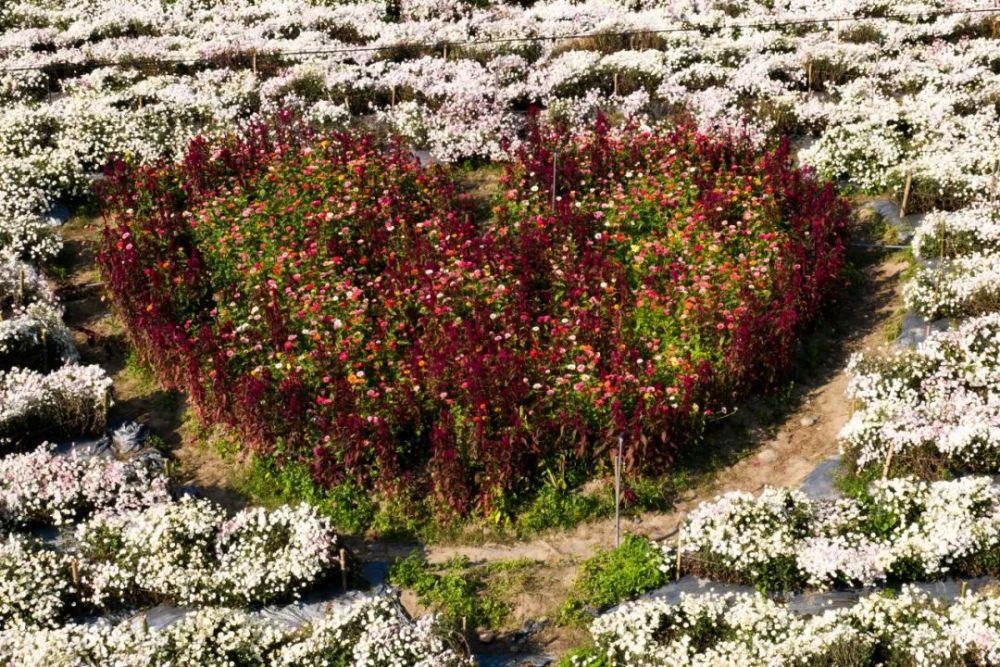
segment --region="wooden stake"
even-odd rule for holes
[[[339,551],[339,560],[340,564],[342,588],[346,591],[347,589],[347,564],[346,551],[343,547]]]
[[[903,197],[899,213],[900,218],[905,218],[912,182],[912,172],[907,171],[906,179],[905,181]]]
[[[615,547],[618,548],[621,543],[620,501],[621,497],[621,473],[623,453],[623,436],[620,435],[618,439],[618,447],[615,465]]]
[[[807,64],[807,92],[811,92],[813,75],[813,64],[811,60]]]
[[[997,202],[998,188],[998,172],[1000,172],[1000,159],[996,163],[991,177],[989,190],[990,196],[990,201],[995,204]]]
[[[945,256],[945,251],[946,247],[945,244],[946,226],[945,227],[943,218],[942,217],[939,227],[939,232],[941,236],[939,246],[939,255],[941,260],[943,261]],[[940,283],[941,273],[942,272],[938,272],[938,280]]]
[[[390,100],[390,104],[391,106],[395,106],[396,102],[396,86],[391,87]]]
[[[71,560],[71,572],[72,580],[75,586],[79,587],[79,567],[78,562],[76,558]]]
[[[613,75],[613,93],[616,97],[618,95],[619,85],[619,75],[616,71]]]
[[[251,51],[251,64],[252,70],[255,75],[257,74],[257,53],[255,49]]]
[[[552,212],[555,213],[556,199],[557,178],[558,156],[558,152],[554,152],[553,155],[552,189],[551,196],[551,204]]]
[[[883,468],[882,475],[883,480],[887,478],[894,452],[894,444],[890,446]]]
[[[681,567],[682,563],[681,558],[681,553],[683,529],[684,521],[685,517],[682,517],[681,521],[678,527],[676,550],[676,578],[678,581],[681,577]]]

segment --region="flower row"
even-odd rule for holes
[[[698,507],[685,519],[676,546],[666,546],[664,567],[672,571],[676,567],[715,579],[739,581],[774,590],[870,585],[875,583],[917,581],[953,574],[997,573],[999,564],[995,556],[1000,546],[1000,490],[989,477],[966,477],[955,481],[923,482],[904,477],[873,482],[861,499],[849,498],[814,502],[797,490],[768,487],[758,496],[733,491]]]
[[[904,301],[906,306],[928,320],[968,317],[1000,311],[1000,254],[976,252],[947,260],[938,265],[919,267],[914,276],[904,287]]]
[[[632,601],[595,620],[590,628],[597,649],[572,661],[573,667],[688,665],[695,667],[726,665],[757,666],[780,665],[805,667],[818,664],[870,666],[887,664],[932,667],[943,665],[1000,665],[1000,597],[981,595],[964,596],[949,604],[907,586],[898,593],[871,594],[848,608],[829,610],[806,619],[795,615],[787,607],[758,594],[707,594],[683,597],[677,605],[656,599]]]
[[[31,452],[0,457],[0,523],[9,527],[58,526],[77,521],[93,513],[126,512],[166,502],[170,499],[166,478],[140,464],[95,456],[83,456],[74,451],[64,455],[57,453],[52,445],[43,445]]]
[[[103,432],[106,422],[112,381],[100,366],[68,364],[48,374],[26,369],[13,368],[8,371],[0,370],[0,439],[14,440],[15,444],[23,442],[40,442],[45,440]]]
[[[199,665],[209,667],[458,667],[472,664],[431,615],[413,622],[404,616],[397,601],[388,594],[376,594],[333,605],[322,616],[294,630],[243,611],[212,607],[192,611],[168,626],[156,629],[138,618],[115,625],[100,623],[84,625],[70,624],[57,629],[9,628],[0,633],[0,662],[19,667],[73,667],[77,665],[106,664],[121,667],[143,667],[167,665]]]
[[[840,433],[842,450],[852,465],[860,469],[873,467],[925,475],[936,468],[950,469],[955,472],[996,472],[1000,462],[1000,313],[967,320],[951,331],[934,333],[914,349],[899,350],[893,353],[858,355],[848,365],[852,376],[848,391],[858,407]]]
[[[0,624],[52,626],[75,614],[93,609],[106,610],[135,607],[161,602],[190,606],[215,605],[242,606],[294,598],[335,571],[339,563],[336,538],[327,521],[309,506],[283,507],[270,511],[259,508],[244,509],[228,519],[224,510],[211,502],[186,497],[176,502],[160,502],[147,508],[96,515],[78,526],[69,551],[60,551],[18,534],[8,535],[0,553],[0,588],[5,592],[0,608]]]
[[[928,320],[968,317],[1000,310],[1000,277],[997,273],[997,261],[1000,248],[1000,205],[982,203],[953,213],[935,213],[928,216],[917,229],[912,243],[915,255],[925,263],[917,269],[914,277],[903,287],[906,306]]]
[[[77,359],[78,355],[70,333],[62,321],[62,311],[49,287],[39,273],[30,265],[20,260],[17,255],[9,250],[0,250],[0,371],[6,371],[16,366],[38,370],[47,370]]]
[[[989,15],[970,14],[912,19],[875,19],[860,22],[769,27],[763,23],[737,30],[685,31],[619,36],[612,31],[729,23],[726,13],[773,19],[766,2],[636,10],[630,3],[537,3],[525,10],[515,4],[491,3],[484,9],[443,7],[384,20],[383,2],[325,8],[302,1],[263,7],[235,2],[169,4],[145,0],[127,4],[94,1],[85,12],[76,7],[47,10],[26,2],[11,11],[11,28],[0,40],[0,67],[41,67],[40,71],[0,73],[0,95],[13,100],[0,115],[0,214],[0,235],[41,254],[48,246],[48,223],[32,218],[60,197],[86,194],[91,176],[112,152],[153,160],[164,152],[176,156],[191,138],[206,130],[229,130],[256,113],[292,106],[316,121],[342,123],[363,114],[445,160],[508,156],[529,105],[543,105],[554,115],[580,122],[601,108],[645,119],[686,110],[705,128],[747,129],[759,138],[771,132],[818,132],[821,140],[802,155],[829,177],[844,177],[863,189],[901,188],[908,173],[914,178],[912,202],[958,201],[989,191],[999,139],[995,103],[1000,93]],[[502,39],[493,45],[444,48],[394,48],[400,42],[484,39]],[[372,49],[361,53],[267,57],[268,52],[357,45]],[[607,34],[589,39],[509,41],[509,35],[569,35],[591,30]],[[136,60],[166,54],[175,59],[206,56],[210,62],[151,65]],[[951,8],[944,2],[918,6],[900,3],[896,10],[908,14]],[[867,2],[842,2],[844,15],[863,16],[872,12]],[[789,16],[816,18],[815,8],[800,4],[787,6]],[[94,68],[85,63],[109,60],[119,64]]]

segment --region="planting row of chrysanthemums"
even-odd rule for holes
[[[933,334],[914,349],[903,349],[889,353],[860,355],[853,358],[849,367],[853,375],[848,392],[858,407],[840,434],[846,457],[858,468],[882,468],[888,465],[890,470],[923,474],[936,471],[996,473],[1000,461],[1000,314],[990,314],[967,320],[953,330]]]
[[[996,54],[997,17],[986,13],[935,14],[957,9],[944,0],[923,2],[842,0],[819,11],[809,2],[719,1],[695,4],[546,0],[534,3],[359,2],[328,7],[301,0],[267,3],[232,0],[219,2],[99,1],[61,5],[22,0],[8,9],[0,42],[0,212],[0,243],[51,235],[51,224],[36,217],[57,197],[83,194],[108,153],[129,153],[150,161],[165,152],[177,157],[190,138],[207,130],[228,130],[255,114],[291,106],[315,121],[341,124],[363,115],[445,160],[506,156],[523,124],[523,111],[534,104],[577,123],[602,108],[644,119],[690,112],[702,128],[746,129],[759,138],[775,131],[816,134],[820,141],[802,156],[830,176],[847,178],[864,190],[903,189],[907,173],[913,177],[910,205],[953,204],[990,190],[1000,139],[996,104],[1000,96],[1000,66]],[[321,54],[319,50],[360,48],[364,51]],[[50,246],[29,241],[30,250],[41,253]],[[858,20],[822,23],[824,15]],[[993,6],[970,1],[958,9]]]
[[[100,367],[77,365],[78,355],[71,333],[62,320],[62,308],[39,270],[22,258],[36,255],[30,249],[44,247],[48,240],[36,247],[33,239],[20,238],[20,242],[29,245],[10,245],[0,232],[0,448],[37,444],[43,440],[75,436],[103,431],[109,406],[111,381]]]
[[[830,610],[808,618],[795,615],[785,606],[758,594],[707,594],[683,597],[677,605],[655,599],[630,602],[595,620],[591,627],[597,647],[566,662],[573,667],[658,667],[663,665],[718,666],[722,665],[759,666],[777,665],[790,666],[836,665],[841,666],[907,665],[926,667],[1000,664],[1000,598],[988,595],[969,595],[949,604],[906,586],[897,594],[871,594],[849,608]]]
[[[143,497],[129,493],[119,494],[124,506],[104,511],[78,525],[67,545],[56,547],[18,533],[8,534],[0,552],[0,584],[5,594],[0,605],[0,626],[52,626],[82,612],[137,608],[162,602],[190,606],[215,605],[241,606],[293,599],[337,570],[339,564],[336,537],[324,519],[308,506],[271,510],[250,508],[228,517],[222,508],[206,500],[186,498],[175,502],[160,500],[140,509],[125,509],[156,494],[148,489]]]
[[[950,213],[935,213],[928,216],[918,229],[913,243],[914,254],[922,263],[912,280],[905,286],[904,296],[907,307],[929,320],[944,318],[959,318],[1000,311],[1000,276],[997,272],[1000,244],[997,234],[1000,223],[1000,205],[983,203],[975,206]]]
[[[874,481],[862,498],[814,501],[795,489],[767,488],[757,496],[736,491],[702,504],[688,516],[680,530],[677,544],[664,547],[664,569],[671,573],[678,569],[719,580],[749,583],[766,590],[791,590],[919,581],[950,575],[1000,574],[1000,490],[989,477],[965,477],[954,481],[922,482],[908,477]]]
[[[385,152],[371,136],[352,133],[309,135],[296,125],[255,125],[242,135],[220,141],[195,140],[181,163],[140,168],[116,162],[102,190],[111,223],[100,259],[109,286],[137,349],[169,384],[187,390],[205,416],[232,424],[264,451],[281,441],[284,453],[311,465],[316,479],[332,486],[346,477],[387,492],[402,487],[429,489],[438,507],[459,511],[490,505],[529,482],[540,464],[556,458],[588,466],[622,434],[629,466],[660,468],[699,433],[704,420],[750,387],[766,385],[787,368],[798,338],[838,282],[848,208],[829,186],[793,167],[786,148],[758,151],[740,141],[704,136],[685,127],[644,130],[597,125],[587,130],[534,129],[503,175],[490,220],[480,226],[446,170],[424,167],[397,145]]]
[[[69,364],[47,374],[27,369],[12,368],[8,371],[0,370],[0,438],[16,445],[102,432],[106,422],[112,381],[100,366]]]
[[[18,667],[77,667],[81,665],[114,665],[118,667],[134,667],[186,665],[209,667],[459,667],[473,664],[429,615],[414,623],[400,614],[398,605],[390,595],[381,594],[338,605],[301,628],[291,629],[243,611],[212,607],[195,610],[165,628],[152,628],[140,618],[114,625],[105,623],[71,624],[54,629],[17,627],[0,632],[0,662]]]
[[[36,269],[20,259],[9,249],[0,247],[0,372],[9,370],[15,366],[40,370],[49,370],[76,359],[76,350],[70,333],[62,321],[62,313],[52,292]]]
[[[61,526],[84,518],[94,513],[140,509],[168,501],[170,497],[165,477],[138,463],[94,456],[83,456],[78,453],[58,454],[52,445],[43,445],[31,452],[8,455],[0,459],[0,525],[6,527]]]

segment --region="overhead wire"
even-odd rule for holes
[[[324,49],[270,50],[245,49],[223,55],[230,57],[235,55],[259,58],[292,58],[306,56],[369,53],[395,49],[427,49],[586,39],[607,36],[626,37],[691,32],[711,33],[729,30],[766,29],[835,23],[861,22],[935,18],[955,15],[1000,13],[999,6],[991,8],[975,8],[943,10],[932,12],[890,14],[869,17],[857,16],[823,17],[769,21],[678,26],[659,29],[648,29],[616,30],[516,37],[501,37],[473,40],[402,41],[387,44],[328,48]],[[165,64],[185,64],[212,63],[219,55],[185,57],[131,58],[119,60],[95,59],[82,62],[57,62],[41,65],[0,68],[0,73],[11,73],[44,70],[56,65],[73,65],[91,67],[111,67],[125,64],[135,66]]]

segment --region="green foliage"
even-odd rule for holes
[[[456,558],[438,567],[430,565],[420,553],[416,552],[394,563],[390,569],[389,580],[393,585],[412,590],[416,593],[421,604],[440,614],[449,622],[459,628],[464,621],[468,628],[484,627],[495,628],[500,626],[510,611],[510,606],[505,602],[488,586],[485,577],[491,570],[471,568],[468,559]],[[508,570],[518,565],[507,565]]]
[[[541,487],[537,494],[515,511],[515,526],[517,535],[523,537],[550,529],[567,529],[588,521],[613,515],[615,507],[613,484],[607,483],[588,492],[581,488],[588,475],[582,472],[569,473],[564,470],[557,473],[551,469],[546,469]],[[670,479],[639,476],[622,480],[622,511],[627,514],[668,509],[672,503],[673,496]]]
[[[565,474],[558,475],[547,469],[544,483],[538,493],[517,517],[516,524],[518,533],[525,534],[535,533],[552,528],[568,528],[590,519],[608,515],[614,510],[613,500],[575,492]]]
[[[304,464],[289,462],[280,467],[272,457],[253,456],[237,484],[239,491],[256,503],[268,506],[306,502],[317,506],[341,532],[360,534],[367,531],[380,536],[415,537],[425,540],[459,537],[467,522],[460,520],[446,524],[432,517],[421,499],[400,494],[392,498],[370,494],[348,480],[327,490],[316,484]],[[592,491],[582,490],[583,474],[546,472],[539,492],[522,501],[514,500],[499,509],[494,523],[497,537],[525,538],[550,529],[568,529],[585,522],[614,515],[613,487],[609,484]],[[673,500],[671,478],[636,477],[622,481],[622,511],[626,516],[645,511],[668,510]],[[240,451],[239,445],[224,438],[214,438],[214,448],[227,458],[234,458]]]
[[[152,367],[140,359],[135,349],[130,348],[125,361],[125,368],[140,384],[143,389],[151,390],[157,388],[158,384],[154,373]]]
[[[606,657],[597,648],[585,648],[572,650],[564,656],[557,665],[557,667],[611,667]]]
[[[588,610],[599,610],[635,597],[665,584],[670,578],[660,569],[664,559],[659,548],[645,537],[626,536],[618,548],[600,552],[583,563],[578,576],[574,593],[561,610],[563,623],[585,618]]]
[[[844,472],[836,477],[834,481],[836,488],[842,492],[845,496],[857,499],[863,501],[869,501],[870,497],[868,491],[871,482],[880,477],[880,471],[873,467],[868,468],[861,471],[853,470],[849,466]]]
[[[253,457],[239,485],[240,490],[256,503],[272,507],[280,504],[306,502],[315,506],[332,521],[336,528],[342,532],[359,533],[376,521],[376,507],[370,495],[348,481],[325,490],[316,485],[307,467],[297,463],[288,463],[279,468],[271,458]]]

